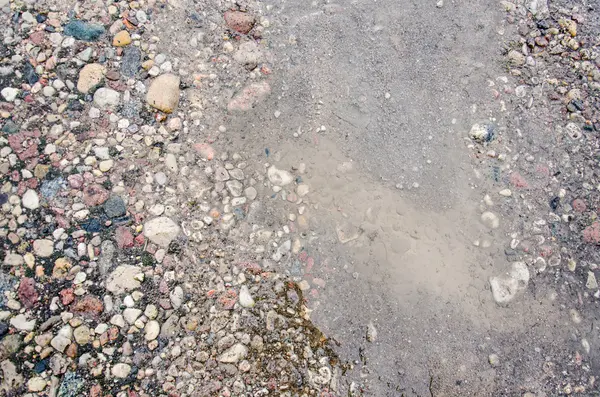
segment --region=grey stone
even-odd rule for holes
[[[238,343],[233,346],[226,351],[218,357],[217,361],[224,363],[236,363],[246,357],[248,353],[248,348],[242,344]]]
[[[104,211],[109,218],[114,218],[122,216],[126,214],[126,207],[124,202],[122,198],[115,195],[111,195],[108,199],[103,205]]]

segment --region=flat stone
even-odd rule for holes
[[[522,262],[514,262],[511,267],[510,271],[507,275],[498,277],[491,277],[489,281],[491,288],[493,297],[496,302],[500,304],[505,304],[512,300],[516,296],[518,292],[524,290],[527,286],[530,277],[528,268],[526,264]]]
[[[231,180],[233,181],[228,181],[226,182],[226,186],[227,188],[234,197],[238,197],[242,195],[242,191],[243,187],[242,183],[236,180]]]
[[[11,326],[15,328],[20,331],[32,331],[35,327],[36,321],[35,319],[29,320],[27,316],[24,314],[19,314],[12,318],[11,318],[10,322]]]
[[[71,340],[65,336],[59,334],[52,339],[50,343],[53,348],[62,353],[71,343]]]
[[[176,286],[170,296],[171,303],[174,309],[179,309],[183,303],[184,295],[183,289],[179,286]]]
[[[224,363],[236,363],[246,357],[248,353],[248,348],[242,344],[238,343],[233,346],[226,351],[218,357],[217,361]]]
[[[113,37],[113,46],[119,47],[123,47],[128,45],[130,44],[132,40],[130,34],[127,30],[123,30],[119,32]]]
[[[133,324],[139,317],[142,313],[142,310],[135,308],[126,308],[123,312],[123,316],[125,320],[126,321],[130,324]]]
[[[240,111],[244,112],[252,109],[261,102],[265,100],[267,96],[271,94],[271,86],[265,81],[262,82],[252,83],[240,90],[229,102],[227,108],[231,112]]]
[[[120,217],[126,214],[126,207],[123,199],[119,196],[114,195],[109,197],[109,198],[103,205],[104,211],[109,218],[113,218]]]
[[[73,335],[76,342],[80,345],[84,345],[90,342],[90,330],[87,326],[83,325],[81,325],[74,330]]]
[[[289,184],[293,182],[294,178],[292,174],[287,171],[278,169],[274,166],[271,166],[267,172],[268,178],[271,183],[276,186],[284,186]]]
[[[146,325],[144,331],[145,329],[145,338],[147,341],[151,341],[156,339],[160,333],[160,324],[155,320],[150,320]]]
[[[257,196],[257,190],[253,187],[252,186],[247,188],[244,191],[245,196],[250,200],[254,200]]]
[[[116,107],[120,102],[120,93],[110,88],[102,87],[95,91],[93,99],[95,104],[99,107],[103,109]]]
[[[130,374],[131,370],[131,366],[127,364],[123,363],[120,363],[116,364],[112,367],[111,372],[114,377],[123,379],[127,377]]]
[[[0,91],[0,93],[4,99],[8,102],[14,102],[20,91],[19,89],[10,87],[6,87]]]
[[[168,247],[172,240],[176,238],[180,231],[180,227],[171,219],[167,217],[160,217],[147,221],[144,225],[144,235],[152,242],[162,247]]]
[[[486,211],[481,216],[481,220],[484,225],[491,229],[496,229],[499,227],[500,223],[498,216],[492,212]]]
[[[106,288],[109,292],[118,293],[122,293],[134,290],[139,288],[141,284],[136,277],[141,271],[140,267],[129,265],[121,265],[116,268],[109,276],[106,283]]]
[[[50,240],[44,239],[34,240],[33,245],[34,252],[37,256],[42,257],[49,257],[53,254],[54,250],[54,245],[52,241]]]
[[[239,298],[239,302],[242,307],[249,308],[254,307],[255,303],[247,286],[243,285],[240,289]]]
[[[32,392],[39,392],[44,390],[47,384],[45,379],[41,377],[37,376],[32,378],[28,381],[28,382],[27,386],[29,391]]]
[[[151,83],[146,98],[148,104],[153,107],[166,113],[172,113],[178,105],[180,92],[179,86],[180,80],[178,76],[171,74],[165,74],[155,78]]]
[[[39,197],[35,190],[29,189],[23,194],[22,199],[22,205],[26,208],[32,210],[38,209],[40,205],[39,198]]]
[[[77,85],[77,89],[82,93],[88,93],[101,84],[104,80],[106,70],[104,66],[99,64],[87,64],[80,70]]]
[[[255,17],[252,15],[241,11],[233,10],[229,10],[224,13],[224,18],[227,26],[231,29],[235,31],[244,34],[248,34],[253,27],[255,23]]]

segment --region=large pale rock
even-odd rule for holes
[[[268,169],[267,174],[268,178],[271,183],[276,186],[284,186],[289,184],[293,182],[294,178],[292,174],[287,171],[278,169],[274,166],[272,166]]]
[[[180,92],[179,86],[180,80],[178,76],[171,74],[165,74],[159,76],[152,81],[146,97],[147,103],[151,106],[166,113],[172,113],[178,105]]]

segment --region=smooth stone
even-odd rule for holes
[[[120,363],[116,364],[112,367],[111,372],[114,377],[123,379],[127,377],[130,374],[131,370],[131,366],[127,364],[123,363]]]
[[[255,303],[247,286],[243,285],[240,289],[239,296],[239,301],[241,306],[247,308],[249,308],[254,307]]]
[[[226,351],[220,356],[216,359],[220,362],[225,363],[236,363],[246,357],[248,353],[248,348],[242,344],[238,343],[233,346]]]
[[[293,182],[294,178],[292,174],[287,171],[278,169],[274,166],[271,166],[268,170],[267,174],[269,180],[273,185],[278,186],[284,186],[289,184]]]
[[[491,288],[493,297],[496,302],[500,304],[505,304],[512,300],[519,291],[526,289],[530,276],[529,271],[526,264],[522,262],[514,262],[508,275],[497,277],[491,277],[489,281]]]
[[[136,277],[141,271],[140,267],[129,265],[121,265],[116,268],[109,276],[106,282],[106,288],[109,292],[116,293],[122,293],[134,290],[139,288],[141,284]]]
[[[160,217],[147,221],[144,225],[144,235],[152,242],[162,247],[168,247],[171,242],[177,237],[180,231],[180,226],[171,219],[167,217]]]
[[[40,204],[38,195],[35,190],[29,189],[23,194],[22,199],[22,205],[26,208],[32,210],[38,209]]]
[[[95,91],[93,99],[95,104],[101,108],[113,108],[117,106],[120,102],[120,93],[110,88],[102,87]]]
[[[149,105],[157,109],[166,113],[173,113],[179,102],[180,89],[179,88],[180,80],[178,76],[171,74],[165,74],[155,78],[151,83],[147,93],[146,100]]]
[[[147,341],[151,341],[156,339],[160,333],[160,324],[155,320],[151,320],[146,324],[145,329],[145,338]]]

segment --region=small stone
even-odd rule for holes
[[[129,265],[121,265],[116,268],[109,276],[106,282],[106,289],[110,292],[117,293],[121,293],[134,290],[139,288],[141,284],[136,276],[142,271],[140,267]]]
[[[46,380],[41,377],[37,376],[32,378],[28,381],[27,387],[28,385],[28,390],[32,392],[39,392],[44,390],[46,386]]]
[[[254,200],[257,196],[257,190],[253,187],[249,187],[244,190],[244,192],[245,196],[250,200]]]
[[[35,190],[28,189],[25,193],[22,198],[22,205],[26,208],[32,210],[38,209],[40,204],[38,195]]]
[[[589,289],[594,290],[598,288],[598,285],[594,272],[590,271],[588,271],[588,274],[586,283],[586,287]]]
[[[514,262],[508,275],[499,277],[493,277],[489,280],[493,296],[495,301],[500,304],[504,304],[507,303],[515,297],[518,292],[526,288],[529,280],[529,271],[526,264],[522,262]]]
[[[144,235],[152,242],[162,247],[168,247],[171,242],[177,237],[180,231],[180,227],[174,221],[167,217],[160,217],[147,221],[144,225]]]
[[[123,363],[120,363],[116,364],[112,367],[111,372],[114,377],[123,379],[127,377],[130,374],[131,370],[131,366],[127,364]]]
[[[511,197],[512,195],[512,191],[509,189],[504,189],[499,192],[499,194],[502,196],[507,197]]]
[[[106,32],[103,26],[79,20],[73,20],[66,25],[65,26],[63,32],[65,35],[74,37],[76,39],[86,41],[96,41]]]
[[[242,195],[243,186],[240,181],[234,180],[226,182],[226,184],[227,188],[234,197],[238,197]]]
[[[127,30],[123,30],[119,32],[113,37],[113,46],[120,47],[126,46],[131,43],[132,40],[130,35],[128,31]]]
[[[170,296],[171,303],[174,309],[179,309],[183,303],[184,295],[183,289],[179,286],[176,286]]]
[[[254,299],[253,299],[247,286],[243,285],[240,289],[239,296],[239,302],[242,307],[249,308],[254,307],[255,303]]]
[[[289,184],[293,182],[294,178],[293,178],[292,174],[287,171],[278,169],[274,166],[272,166],[268,169],[267,173],[269,180],[273,185],[278,186],[284,186]]]
[[[135,308],[126,308],[123,312],[123,316],[125,320],[126,321],[130,324],[134,324],[135,322],[139,317],[142,313],[142,310]]]
[[[179,88],[180,80],[178,76],[171,74],[164,74],[154,79],[151,83],[146,98],[148,104],[153,107],[166,113],[173,113],[179,102],[180,89]]]
[[[367,341],[372,342],[374,342],[377,338],[378,334],[377,330],[372,322],[369,322],[369,323],[367,327],[367,331],[366,335]]]
[[[52,240],[41,239],[40,240],[36,240],[33,242],[33,246],[34,252],[37,256],[47,258],[45,257],[49,257],[53,254],[54,250],[54,246]]]
[[[112,195],[103,205],[104,211],[109,218],[115,218],[123,216],[126,214],[126,207],[124,202],[121,197],[116,195]]]
[[[4,87],[0,92],[0,93],[4,99],[8,102],[14,102],[16,98],[20,92],[20,90],[15,88],[9,87]]]
[[[148,342],[149,341],[155,340],[158,336],[160,332],[160,326],[157,320],[151,320],[146,324],[145,329],[145,338]]]
[[[484,225],[491,229],[497,229],[499,226],[500,222],[498,216],[492,212],[486,211],[481,216],[481,220]]]
[[[499,356],[495,354],[490,354],[488,358],[488,360],[490,364],[492,367],[496,367],[499,363]]]
[[[90,330],[87,326],[83,325],[81,325],[74,330],[73,335],[76,342],[80,345],[84,345],[90,342]]]
[[[248,348],[242,344],[238,343],[233,346],[226,351],[220,356],[216,359],[220,362],[225,363],[236,363],[246,357],[248,353]]]
[[[71,340],[65,336],[58,334],[52,339],[50,343],[53,348],[60,352],[64,352],[67,347],[71,344]]]
[[[299,197],[303,197],[309,193],[309,186],[305,184],[301,184],[296,187],[296,193],[297,193]]]
[[[493,140],[495,135],[495,126],[490,123],[477,123],[472,126],[469,134],[470,138],[481,143],[489,142]]]
[[[240,11],[230,10],[224,13],[224,18],[226,23],[229,28],[237,32],[244,34],[248,34],[253,27],[255,23],[255,17],[247,13]]]
[[[259,103],[263,101],[271,92],[270,84],[265,81],[262,82],[252,83],[245,87],[230,100],[227,107],[230,112],[237,111],[247,111],[255,107]]]
[[[24,314],[20,314],[10,319],[10,325],[20,331],[32,331],[35,327],[36,321],[35,319],[31,320],[29,320],[27,316]]]
[[[110,88],[102,87],[97,90],[94,95],[93,99],[95,104],[101,108],[113,108],[117,106],[120,102],[120,93]]]
[[[512,66],[521,66],[525,64],[525,56],[520,52],[516,50],[510,50],[508,54],[508,58]]]
[[[106,71],[103,65],[97,64],[88,64],[83,67],[80,72],[77,87],[78,90],[83,93],[88,93],[103,82]]]

